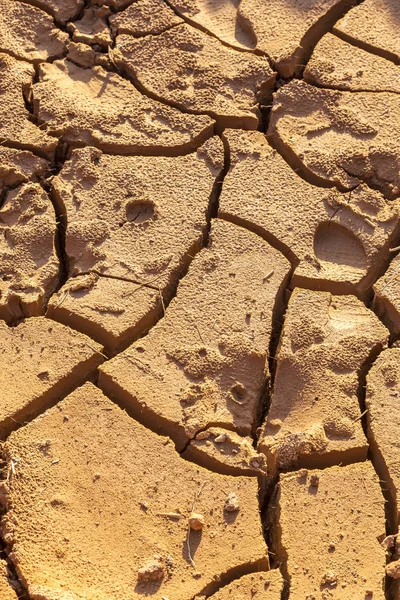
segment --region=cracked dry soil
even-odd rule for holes
[[[400,556],[399,519],[400,467],[400,6],[397,0],[0,0],[0,600],[400,600]]]

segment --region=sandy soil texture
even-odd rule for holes
[[[400,600],[400,408],[400,4],[395,0],[0,0],[0,600]]]

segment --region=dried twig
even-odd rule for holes
[[[159,512],[154,514],[156,514],[156,516],[160,516],[172,519],[180,519],[185,515],[179,514],[181,513],[169,512]]]

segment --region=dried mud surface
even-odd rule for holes
[[[0,600],[400,600],[400,444],[400,41],[400,7],[393,0],[0,0]]]

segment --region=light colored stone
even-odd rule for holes
[[[251,437],[243,437],[232,431],[228,431],[217,427],[212,427],[197,434],[195,438],[191,440],[188,446],[182,455],[185,459],[193,461],[210,470],[225,474],[236,475],[259,476],[261,481],[266,471],[266,460],[264,455],[257,452],[253,446],[253,441]]]

